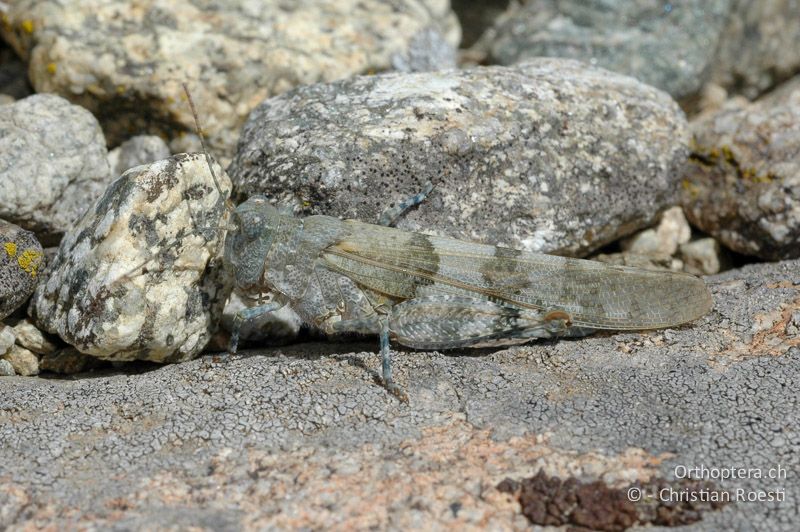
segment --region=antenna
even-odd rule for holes
[[[214,171],[211,159],[206,145],[205,138],[198,116],[195,105],[186,83],[182,82],[182,86],[187,97],[194,120],[196,129],[206,161],[214,183],[221,197],[223,193],[216,175]],[[232,211],[233,209],[230,203],[230,198],[226,198],[225,203],[226,210]]]

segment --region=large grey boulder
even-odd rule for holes
[[[227,295],[225,284],[213,274],[211,260],[218,260],[224,203],[230,190],[230,181],[218,165],[216,171],[222,191],[218,193],[203,154],[182,154],[148,165],[133,168],[114,181],[106,191],[62,241],[46,280],[38,286],[29,310],[39,327],[60,337],[84,353],[110,360],[143,360],[174,362],[192,358],[202,351],[216,326]]]
[[[676,2],[585,0],[533,0],[521,4],[513,3],[508,11],[498,19],[491,33],[487,35],[489,54],[492,61],[507,65],[541,56],[574,58],[634,77],[668,92],[678,99],[697,93],[708,78],[717,45],[735,0],[692,0]]]
[[[241,126],[250,111],[265,98],[299,85],[343,78],[353,74],[391,69],[393,55],[406,51],[413,36],[430,26],[438,30],[453,47],[458,43],[460,30],[446,0],[317,0],[309,2],[286,2],[282,0],[230,0],[223,2],[198,2],[194,0],[149,0],[134,3],[124,0],[88,0],[67,3],[55,0],[19,0],[7,6],[0,32],[29,63],[29,75],[37,92],[56,92],[83,106],[100,118],[111,146],[139,133],[146,132],[170,138],[195,127],[180,84],[187,83],[203,117],[211,146],[228,158],[232,153]]]
[[[104,135],[98,123],[89,111],[58,96],[49,94],[36,94],[0,108],[0,217],[36,233],[46,246],[56,242],[65,232],[70,229],[92,201],[99,197],[111,179]]]
[[[796,44],[800,38],[800,21],[795,0],[685,0],[678,2],[653,2],[649,0],[531,0],[523,3],[513,3],[485,35],[479,47],[486,50],[491,60],[503,64],[512,64],[539,56],[566,57],[578,59],[629,75],[662,89],[691,106],[705,83],[712,82],[752,98],[800,70],[800,57]]]
[[[298,214],[322,213],[376,223],[382,210],[417,193],[429,181],[436,187],[427,200],[399,221],[398,228],[444,233],[458,238],[527,249],[581,255],[652,223],[660,211],[676,201],[677,178],[688,152],[688,131],[684,115],[668,95],[633,79],[569,60],[542,59],[512,67],[484,67],[463,71],[373,76],[303,87],[266,101],[254,110],[243,129],[239,147],[229,171],[239,198],[261,193],[294,207]]]

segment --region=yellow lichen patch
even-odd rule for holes
[[[11,242],[7,242],[3,244],[3,246],[7,254],[11,257],[12,257],[16,256],[17,250],[17,246],[15,243]]]
[[[21,26],[22,30],[27,33],[29,34],[33,33],[34,29],[34,23],[31,19],[27,19],[22,21]]]
[[[23,252],[18,258],[17,261],[20,267],[27,273],[31,275],[31,277],[36,277],[38,272],[38,268],[42,261],[43,254],[39,251],[28,249]]]
[[[683,179],[681,183],[682,188],[689,194],[692,199],[696,199],[699,195],[699,188],[693,183],[687,179]]]
[[[48,73],[52,75],[56,73],[57,69],[57,66],[55,62],[51,62],[46,65],[46,69]]]

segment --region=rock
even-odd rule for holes
[[[698,93],[707,78],[717,45],[724,31],[735,0],[689,0],[678,3],[639,2],[599,0],[533,0],[520,4],[512,3],[512,7],[498,19],[491,35],[490,59],[500,64],[509,65],[540,56],[573,58],[631,76],[668,92],[678,100]]]
[[[29,310],[37,326],[60,337],[86,354],[117,361],[139,359],[160,362],[174,362],[191,358],[202,350],[213,331],[229,292],[210,261],[218,256],[220,225],[230,184],[226,174],[217,166],[217,177],[224,193],[221,198],[214,184],[202,154],[180,154],[164,160],[129,170],[111,184],[105,193],[87,212],[74,229],[65,235],[46,281],[38,286]]]
[[[676,476],[676,468],[757,469],[764,475],[780,466],[787,476],[771,483],[752,474],[713,480],[716,488],[734,491],[786,490],[784,503],[731,503],[721,511],[696,511],[694,530],[792,530],[798,518],[792,496],[800,491],[800,459],[798,391],[800,384],[800,339],[786,332],[800,303],[800,260],[752,265],[707,279],[717,306],[706,317],[678,329],[603,334],[577,340],[536,342],[508,349],[458,350],[448,353],[404,351],[394,357],[395,378],[409,393],[410,403],[400,403],[373,381],[380,366],[377,341],[352,344],[311,343],[251,351],[218,363],[210,356],[145,372],[103,370],[86,379],[7,379],[3,384],[0,418],[0,460],[6,480],[0,483],[0,502],[8,491],[30,494],[8,521],[11,529],[41,528],[43,521],[55,529],[81,527],[89,529],[329,529],[422,529],[529,530],[520,505],[494,488],[503,478],[522,480],[542,469],[546,475],[585,482],[600,480],[614,487]]]
[[[98,359],[82,353],[76,349],[71,347],[62,349],[57,352],[45,355],[41,358],[39,367],[41,371],[49,371],[55,373],[69,375],[79,373],[98,364]]]
[[[12,365],[9,361],[0,358],[0,376],[15,376],[16,373]]]
[[[254,320],[243,322],[240,331],[240,345],[249,342],[262,344],[267,341],[272,345],[285,344],[297,339],[303,323],[300,318],[288,305],[279,310],[266,315],[260,321]],[[242,308],[255,306],[257,302],[247,300],[246,302],[236,293],[232,293],[224,309],[221,324],[226,331],[231,332],[235,313]]]
[[[659,211],[676,201],[677,172],[685,163],[688,135],[683,114],[666,94],[629,78],[567,60],[542,59],[514,67],[488,67],[462,71],[374,76],[303,87],[268,100],[254,110],[244,128],[238,151],[229,170],[240,198],[259,193],[292,205],[298,214],[321,213],[375,222],[385,207],[419,192],[428,180],[436,187],[427,200],[399,220],[398,228],[444,233],[458,238],[579,256],[652,223]]]
[[[13,328],[4,324],[0,323],[0,355],[5,354],[15,343],[15,337]]]
[[[395,70],[403,72],[424,72],[456,68],[456,50],[454,45],[446,40],[448,39],[434,28],[427,28],[420,31],[412,37],[405,52],[395,54],[392,59],[392,65]]]
[[[689,221],[734,251],[770,260],[800,256],[800,160],[797,156],[800,146],[800,78],[772,94],[752,104],[739,97],[731,100],[719,111],[699,116],[691,125],[694,138],[691,165],[687,168],[682,189],[682,202]]]
[[[37,94],[8,105],[0,106],[0,180],[4,185],[0,190],[0,217],[36,233],[38,238],[46,245],[57,241],[66,230],[70,229],[91,202],[100,195],[110,181],[105,140],[97,121],[88,111],[57,96],[49,94]]]
[[[628,239],[622,241],[621,245],[624,251],[634,254],[657,257],[667,257],[675,254],[681,244],[688,242],[691,236],[691,229],[684,215],[681,207],[671,207],[662,214],[657,228],[645,230]]]
[[[716,51],[715,58],[711,66],[710,78],[716,83],[753,99],[773,86],[800,71],[800,55],[796,46],[800,39],[800,19],[798,15],[798,6],[794,0],[762,0],[757,2],[738,0],[730,15]]]
[[[55,352],[57,348],[50,340],[46,338],[42,332],[37,328],[27,319],[23,319],[13,326],[13,331],[16,339],[16,343],[24,347],[37,354],[42,355],[49,354]]]
[[[130,138],[119,146],[108,153],[109,167],[110,165],[112,175],[119,176],[127,170],[133,167],[154,162],[163,159],[168,158],[171,154],[170,150],[164,140],[159,137],[152,135],[141,135]]]
[[[44,254],[43,249],[34,234],[15,225],[0,220],[0,320],[9,315],[23,304],[33,292],[38,282]]]
[[[149,0],[135,4],[122,0],[87,0],[71,6],[55,0],[23,0],[9,5],[0,33],[29,63],[30,78],[37,92],[56,92],[100,116],[110,145],[114,145],[144,131],[170,139],[182,131],[194,131],[194,123],[180,83],[187,82],[206,126],[210,144],[225,156],[231,156],[241,126],[250,111],[265,98],[298,85],[343,78],[359,73],[387,70],[395,53],[405,52],[412,37],[424,28],[435,27],[453,47],[459,42],[459,25],[447,1],[325,0],[310,2],[286,2],[282,0],[234,0],[215,4],[213,10],[192,0]]]
[[[718,242],[712,238],[702,238],[691,242],[680,245],[680,255],[685,264],[684,271],[697,275],[712,275],[720,272],[728,263]]]
[[[37,355],[29,350],[17,345],[12,345],[6,353],[0,356],[11,364],[16,374],[23,376],[33,376],[39,374],[39,359]]]

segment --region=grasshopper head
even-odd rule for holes
[[[268,288],[262,284],[263,275],[266,265],[266,259],[274,238],[281,216],[278,210],[269,203],[266,197],[258,195],[251,197],[234,210],[231,217],[233,227],[229,230],[225,241],[224,262],[226,267],[235,279],[237,288],[245,292],[265,292]]]

